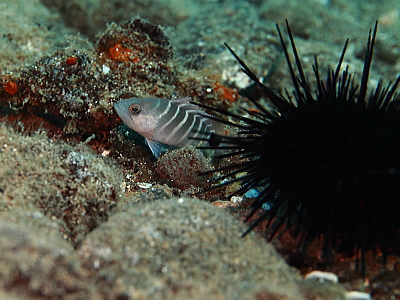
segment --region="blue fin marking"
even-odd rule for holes
[[[145,140],[147,144],[151,150],[156,159],[157,158],[163,153],[167,151],[172,149],[176,149],[177,147],[169,145],[153,140],[148,139],[146,138]]]

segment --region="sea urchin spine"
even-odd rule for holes
[[[234,126],[240,130],[236,137],[213,136],[213,143],[218,139],[222,144],[208,147],[213,149],[222,148],[233,150],[223,157],[239,157],[239,163],[216,171],[229,171],[225,178],[241,173],[247,174],[224,184],[239,180],[243,183],[237,194],[243,194],[253,188],[261,188],[262,192],[252,205],[252,210],[247,220],[260,211],[264,203],[271,203],[271,209],[262,213],[244,234],[248,233],[262,221],[268,219],[267,225],[274,231],[271,238],[282,225],[286,225],[294,235],[300,235],[300,248],[306,247],[315,238],[323,236],[323,252],[326,256],[332,248],[337,252],[355,254],[362,259],[363,274],[365,251],[378,248],[385,258],[390,253],[400,254],[400,114],[396,93],[400,80],[400,75],[394,83],[382,88],[381,82],[368,94],[368,83],[378,23],[369,35],[360,85],[354,84],[354,77],[347,68],[341,71],[348,40],[345,44],[336,68],[328,71],[327,80],[322,80],[316,57],[313,68],[317,86],[312,88],[305,75],[287,20],[286,25],[295,63],[293,68],[288,49],[277,25],[278,33],[290,73],[293,86],[293,93],[277,94],[263,84],[239,57],[226,45],[241,65],[242,71],[254,81],[274,106],[273,110],[263,107],[254,99],[249,98],[260,111],[256,112],[243,109],[250,117],[229,112],[222,108],[199,105],[215,112],[239,120],[240,124],[214,117],[221,122]]]

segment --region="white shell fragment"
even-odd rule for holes
[[[328,281],[336,283],[340,282],[339,281],[338,277],[336,274],[329,272],[317,271],[313,271],[305,275],[305,279],[307,280],[314,279],[318,279],[319,282],[323,283],[325,280]]]
[[[244,197],[236,196],[232,196],[231,199],[232,203],[236,203],[234,204],[242,202],[243,198]]]
[[[371,295],[367,293],[356,291],[350,291],[345,294],[345,299],[348,300],[369,300],[371,299]]]
[[[139,182],[138,184],[137,182],[137,186],[140,188],[144,189],[148,189],[152,187],[152,184],[150,183]]]
[[[103,74],[108,74],[110,70],[110,68],[108,66],[104,65],[102,65],[102,70]]]

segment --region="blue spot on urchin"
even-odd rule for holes
[[[260,191],[256,188],[253,188],[249,190],[243,195],[247,198],[256,198],[260,195]]]

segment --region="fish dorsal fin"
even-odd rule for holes
[[[185,97],[181,98],[173,98],[169,101],[177,105],[186,110],[190,110],[194,111],[199,114],[204,115],[206,115],[204,111],[203,111],[196,105],[191,103],[191,97]]]
[[[151,150],[156,159],[163,153],[169,150],[175,149],[177,147],[169,145],[153,140],[145,138],[145,140],[147,144]]]

